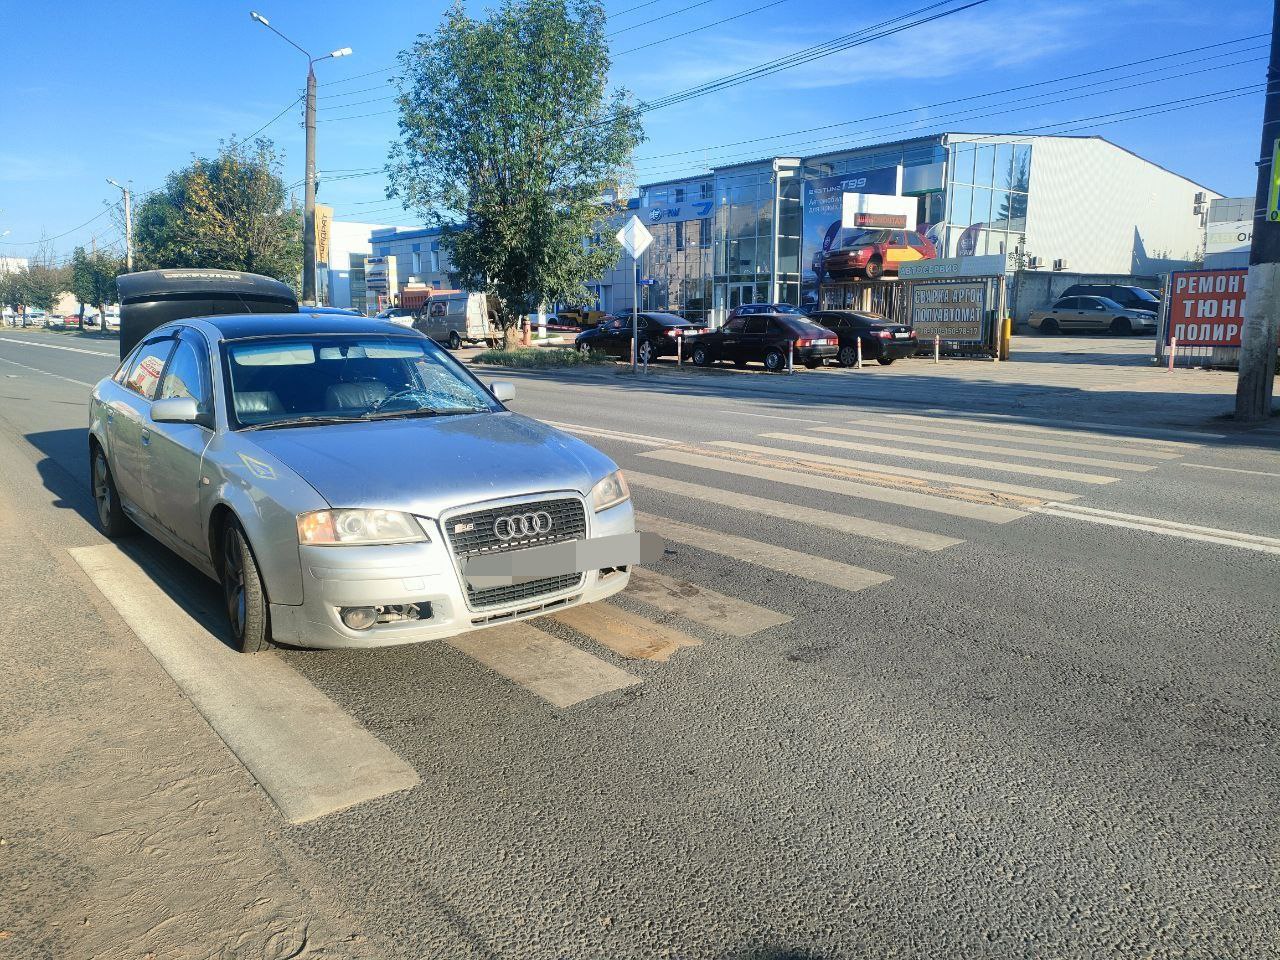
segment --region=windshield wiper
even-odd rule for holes
[[[485,412],[478,408],[450,409],[442,409],[424,407],[415,409],[399,410],[369,411],[361,415],[359,419],[366,420],[418,417],[450,416]]]
[[[358,422],[359,417],[321,416],[309,415],[248,425],[240,428],[245,431],[282,427],[281,428],[327,424]]]

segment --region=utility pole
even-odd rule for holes
[[[302,301],[310,306],[316,304],[316,245],[315,200],[316,175],[315,162],[316,106],[316,81],[312,61],[308,69],[305,114],[305,184],[304,205]]]
[[[1280,141],[1280,0],[1275,0],[1263,120],[1250,262],[1246,285],[1246,298],[1234,419],[1243,422],[1256,422],[1270,418],[1276,370],[1277,341],[1280,336],[1280,211],[1268,213],[1273,201],[1273,187],[1280,184],[1280,172],[1274,161]]]
[[[305,186],[304,203],[302,303],[312,305],[316,304],[316,269],[315,188],[316,80],[314,72],[315,63],[328,59],[351,55],[351,47],[343,47],[320,57],[312,57],[310,53],[270,24],[268,19],[256,11],[251,11],[251,19],[267,27],[308,58],[308,70],[305,100]]]
[[[107,177],[107,182],[121,190],[123,197],[123,204],[125,224],[125,237],[126,271],[133,272],[133,237],[131,213],[131,190],[129,186],[123,185]]]

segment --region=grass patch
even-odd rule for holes
[[[562,348],[516,348],[508,350],[494,349],[484,351],[473,358],[473,363],[490,364],[514,368],[539,369],[601,364],[609,361],[595,356],[585,357],[575,350]]]

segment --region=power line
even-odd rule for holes
[[[382,84],[339,93],[323,95],[319,95],[317,99],[322,100],[356,95],[362,93],[377,91],[386,89],[386,84],[393,82],[397,78],[388,78]]]
[[[646,8],[662,1],[660,0],[648,0],[637,5],[606,16],[606,20],[625,15],[640,9]]]
[[[974,95],[926,104],[916,105],[892,112],[794,130],[778,134],[735,141],[714,145],[708,145],[646,157],[636,158],[636,162],[693,154],[701,154],[730,147],[762,142],[822,130],[848,126],[916,110],[932,109],[1001,95],[1119,70],[1154,62],[1268,37],[1270,34],[1255,34],[1217,43],[1190,48],[1161,55],[1045,80],[1013,86]],[[1262,48],[1252,47],[1242,50],[1230,51],[1217,56],[1230,56]],[[1178,65],[1171,65],[1163,69],[1176,69]]]
[[[843,137],[829,137],[788,144],[788,152],[800,154],[817,152],[815,148],[822,147],[821,152],[830,152],[853,143],[861,143],[893,134],[937,125],[941,121],[968,122],[1045,106],[1043,97],[1055,97],[1054,104],[1133,89],[1143,86],[1258,62],[1265,57],[1253,60],[1222,64],[1180,74],[1176,78],[1164,77],[1068,97],[1063,94],[1113,82],[1116,78],[1036,95],[1037,102],[1025,99],[986,105],[974,111],[968,110],[939,115],[932,114],[925,120],[903,127],[893,125],[871,128],[861,131],[855,140],[851,141]],[[745,158],[750,159],[758,155],[758,150],[749,153],[715,157],[715,164],[721,165]],[[650,174],[690,168],[687,162],[681,165],[651,170]],[[883,117],[912,113],[930,107],[916,107],[881,115]],[[1005,106],[1009,108],[997,110],[991,108]]]
[[[621,28],[613,33],[607,35],[606,39],[611,38],[625,32],[635,29],[648,26],[657,21],[681,14],[713,2],[713,0],[700,0],[688,6],[651,18],[644,22]]]
[[[238,142],[243,143],[252,139],[282,118],[295,106],[305,98],[305,93],[291,102],[275,116],[252,133],[245,137],[240,138]]]
[[[742,18],[788,1],[789,0],[773,0],[771,2],[744,12],[709,23],[684,32],[666,37],[613,54],[615,58],[659,45],[697,33]]]
[[[7,246],[28,246],[41,244],[54,241],[70,235],[96,221],[113,210],[116,204],[112,204],[107,206],[101,211],[86,221],[76,226],[56,235],[32,241],[0,241]]]
[[[989,2],[991,0],[970,0],[962,5],[925,16],[921,15],[948,5],[954,0],[941,0],[926,6],[880,22],[826,42],[798,50],[784,56],[669,95],[657,100],[640,103],[636,109],[640,114],[655,111],[768,76],[841,52],[957,14]]]
[[[318,83],[319,86],[330,87],[349,82],[366,77],[398,69],[398,64],[373,70],[363,73],[340,79]]]

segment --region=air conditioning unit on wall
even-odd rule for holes
[[[1057,259],[1053,261],[1053,271],[1066,271],[1069,267],[1068,261],[1064,258],[1062,259]]]
[[[1036,256],[1029,256],[1027,259],[1027,268],[1034,270],[1043,268],[1044,264],[1043,258]]]

